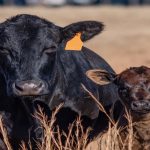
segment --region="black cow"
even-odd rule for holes
[[[80,32],[82,41],[87,41],[102,31],[104,27],[102,23],[94,21],[87,21],[75,23],[64,27],[59,27],[48,21],[35,16],[22,14],[11,18],[0,24],[0,57],[1,91],[0,110],[11,112],[14,123],[12,138],[14,145],[20,140],[28,140],[28,131],[31,127],[35,128],[39,125],[36,120],[29,115],[35,111],[34,103],[36,100],[41,101],[49,106],[50,110],[55,109],[59,104],[64,103],[63,107],[57,116],[57,122],[62,130],[68,131],[68,124],[74,120],[78,114],[83,117],[83,123],[85,127],[91,126],[95,129],[93,133],[96,134],[102,128],[99,122],[105,126],[106,120],[107,120],[99,110],[96,103],[92,99],[84,90],[81,83],[99,99],[106,109],[109,109],[110,107],[118,98],[116,86],[113,83],[106,86],[97,86],[87,78],[85,72],[90,69],[94,69],[99,68],[104,69],[113,74],[114,72],[104,59],[85,47],[82,47],[82,51],[65,51],[64,49],[68,40],[74,37],[78,33]]]

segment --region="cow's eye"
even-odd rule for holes
[[[56,48],[56,46],[52,46],[48,48],[46,48],[42,51],[47,54],[55,53],[56,51],[57,46]]]
[[[10,51],[8,49],[0,48],[0,53],[5,55],[9,55],[10,53]]]

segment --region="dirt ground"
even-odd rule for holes
[[[23,7],[18,8],[14,7],[0,7],[0,22],[4,21],[5,19],[18,14],[25,13],[30,14],[34,14],[46,18],[51,21],[58,25],[63,26],[68,25],[69,23],[86,20],[95,20],[103,22],[106,26],[105,31],[93,39],[85,43],[84,45],[91,49],[92,49],[106,59],[111,66],[118,72],[122,71],[122,70],[131,66],[136,66],[145,65],[150,66],[150,61],[149,57],[150,53],[150,7],[113,7],[107,6],[85,7],[69,7],[69,6],[57,8],[45,7],[44,6],[40,7],[28,7],[27,8]]]

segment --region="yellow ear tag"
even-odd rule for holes
[[[81,51],[83,44],[82,40],[81,39],[81,33],[77,33],[73,38],[66,43],[65,51],[66,50],[72,50]]]

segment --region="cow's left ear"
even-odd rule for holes
[[[105,70],[97,69],[93,69],[95,70],[90,70],[86,72],[87,77],[97,84],[102,85],[106,85],[114,81],[115,81],[117,75],[113,73],[110,73]]]
[[[104,28],[104,27],[103,23],[95,21],[82,21],[84,22],[79,22],[71,24],[67,26],[62,29],[63,37],[63,39],[68,40],[74,37],[77,33],[81,33],[81,39],[82,41],[86,41],[90,39],[101,32]]]

